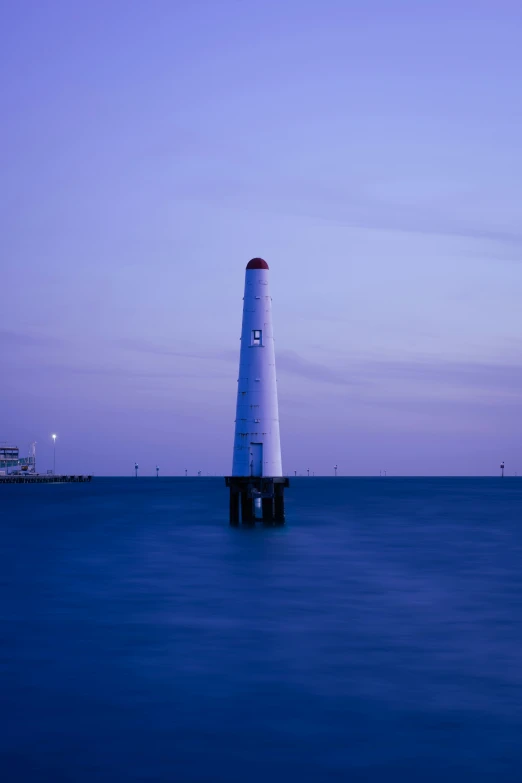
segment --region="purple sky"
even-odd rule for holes
[[[137,459],[142,474],[183,472],[228,473],[231,466],[244,268],[251,256],[263,256],[271,266],[284,470],[331,474],[336,461],[342,474],[497,474],[500,461],[522,476],[522,86],[521,7],[518,2],[361,0],[201,2],[99,0],[30,2],[11,0],[2,4],[1,90],[0,337],[1,386],[0,437],[23,447],[34,438],[41,470],[52,466],[51,432],[57,432],[57,470],[131,475]]]

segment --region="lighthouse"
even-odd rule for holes
[[[239,524],[240,509],[243,524],[255,524],[256,517],[261,517],[265,524],[284,524],[284,489],[289,483],[287,478],[283,477],[281,454],[274,342],[272,323],[272,302],[269,285],[269,266],[262,258],[253,258],[246,267],[235,427],[232,467],[232,475],[225,478],[226,484],[230,489],[230,524],[235,525]]]

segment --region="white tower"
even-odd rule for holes
[[[274,343],[272,323],[272,303],[269,286],[269,266],[262,258],[253,258],[246,267],[237,401],[232,476],[281,477],[282,469]]]
[[[284,489],[289,486],[288,478],[283,476],[282,470],[275,360],[268,264],[262,258],[254,258],[247,264],[246,271],[234,443],[232,475],[225,478],[226,486],[230,488],[230,524],[239,525],[240,510],[243,524],[253,525],[260,512],[264,524],[284,524],[285,518],[284,503]]]

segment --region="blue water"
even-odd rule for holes
[[[0,486],[1,674],[0,780],[4,781],[145,782],[260,781],[522,781],[522,479],[388,479],[294,479],[287,493],[287,525],[283,528],[233,529],[227,524],[227,493],[222,479],[95,479],[91,485]]]

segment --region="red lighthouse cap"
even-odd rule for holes
[[[247,270],[256,269],[269,269],[269,267],[265,260],[261,258],[257,257],[250,260],[246,267]]]

